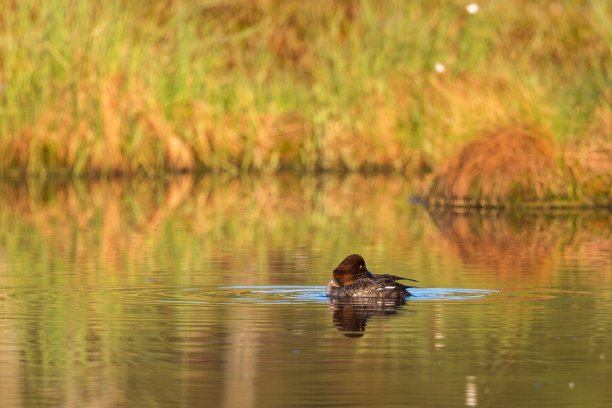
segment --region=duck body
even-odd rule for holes
[[[410,279],[388,274],[373,274],[367,269],[363,257],[357,254],[352,254],[343,260],[333,272],[333,277],[326,287],[326,295],[330,297],[339,298],[373,298],[396,299],[407,297],[412,295],[407,289],[413,287],[396,282],[397,280]]]
[[[384,279],[372,278],[365,277],[358,280],[354,283],[342,286],[337,286],[333,280],[329,282],[326,288],[326,295],[337,298],[398,298],[412,295],[407,290],[409,286],[396,282]]]

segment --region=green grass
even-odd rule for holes
[[[535,2],[484,1],[476,15],[467,14],[463,1],[415,2],[269,1],[201,2],[196,0],[109,2],[24,0],[3,6],[0,16],[0,171],[91,173],[154,173],[185,168],[236,172],[248,170],[275,171],[284,167],[305,170],[390,170],[410,173],[437,165],[483,129],[493,129],[513,123],[533,123],[552,133],[561,144],[568,145],[612,132],[612,7],[606,0]],[[436,62],[446,66],[442,74],[433,70]]]

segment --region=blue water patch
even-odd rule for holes
[[[477,299],[484,298],[492,294],[501,292],[501,290],[473,289],[449,288],[412,288],[408,290],[415,296],[413,296],[406,299],[411,301],[430,300],[458,300]]]
[[[283,303],[292,302],[326,302],[325,287],[321,286],[229,286],[220,288],[234,293],[233,300],[239,300],[265,302],[269,302],[274,303],[279,302]],[[409,291],[414,295],[406,298],[407,301],[456,300],[467,300],[484,298],[492,294],[502,292],[498,290],[474,289],[450,288],[410,288]]]

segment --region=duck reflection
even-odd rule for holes
[[[393,298],[329,298],[328,300],[329,308],[332,312],[334,325],[347,337],[354,338],[362,337],[366,328],[367,322],[372,316],[383,315],[390,315],[395,314],[400,307],[406,303],[405,297]]]

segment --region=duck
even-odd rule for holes
[[[413,296],[407,289],[413,287],[397,282],[399,280],[408,280],[416,282],[416,280],[388,274],[373,274],[367,269],[364,258],[358,254],[351,254],[344,259],[333,271],[333,276],[326,287],[326,296],[340,299],[353,298],[403,299],[408,296]]]

